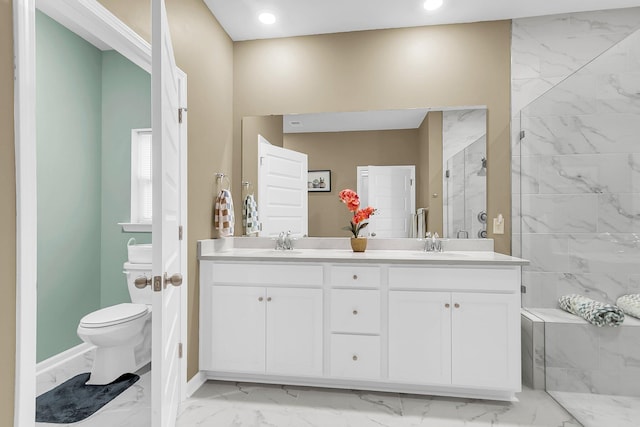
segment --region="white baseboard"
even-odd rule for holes
[[[87,343],[82,343],[78,345],[36,364],[36,376],[46,371],[54,368],[66,363],[75,358],[79,357],[95,348],[95,346]]]
[[[206,381],[207,377],[205,373],[200,371],[187,382],[186,389],[186,394],[187,398],[191,397]]]

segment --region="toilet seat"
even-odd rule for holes
[[[101,328],[121,324],[140,318],[148,313],[148,307],[144,304],[123,303],[104,308],[88,314],[81,319],[80,326],[86,328]]]

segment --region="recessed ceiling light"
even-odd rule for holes
[[[424,8],[428,11],[432,11],[437,9],[441,7],[443,3],[443,0],[426,0],[424,4]]]
[[[274,14],[267,12],[265,12],[260,14],[258,18],[263,24],[270,25],[275,23],[276,22],[276,18]]]

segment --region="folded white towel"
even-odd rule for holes
[[[230,191],[223,188],[218,195],[215,201],[214,216],[214,227],[218,230],[221,237],[226,237],[233,236],[234,232],[234,220],[233,203]]]
[[[630,294],[622,296],[617,299],[616,304],[624,313],[637,318],[640,318],[640,294]]]
[[[243,204],[243,223],[245,235],[249,235],[257,233],[260,231],[260,223],[258,217],[258,213],[257,204],[253,195],[254,194],[250,194],[245,197]]]

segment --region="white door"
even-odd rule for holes
[[[263,374],[265,370],[265,315],[266,303],[265,288],[261,287],[227,286],[212,286],[211,291],[211,322],[209,326],[211,331],[210,349],[211,365],[210,369],[216,371],[228,371],[258,373]]]
[[[267,294],[266,370],[267,374],[274,374],[308,376],[321,376],[323,371],[322,354],[323,355],[322,289],[268,288]]]
[[[520,374],[520,357],[518,353],[520,346],[519,325],[511,320],[518,317],[519,302],[515,294],[452,293],[452,381],[453,385],[490,388],[494,387],[507,389],[519,386]]]
[[[451,308],[450,293],[431,292],[389,291],[389,379],[394,381],[429,384],[451,384]],[[477,353],[473,350],[468,357],[472,357]]]
[[[164,0],[152,0],[152,123],[153,147],[153,269],[152,358],[152,426],[157,427],[168,427],[175,426],[177,411],[181,396],[181,365],[179,357],[182,326],[180,322],[182,272],[185,268],[179,240],[179,227],[182,221],[180,208],[181,196],[181,133],[178,115],[180,96],[179,73],[175,63],[165,9]]]
[[[412,225],[412,216],[415,211],[415,166],[367,166],[368,177],[366,181],[367,193],[363,200],[369,205],[377,209],[376,213],[370,218],[368,228],[364,230],[368,235],[386,238],[393,237],[410,237]]]
[[[283,232],[291,231],[295,236],[308,236],[308,188],[307,179],[308,171],[306,154],[271,145],[266,139],[258,135],[258,203],[259,219],[262,225],[260,236],[273,236]]]

